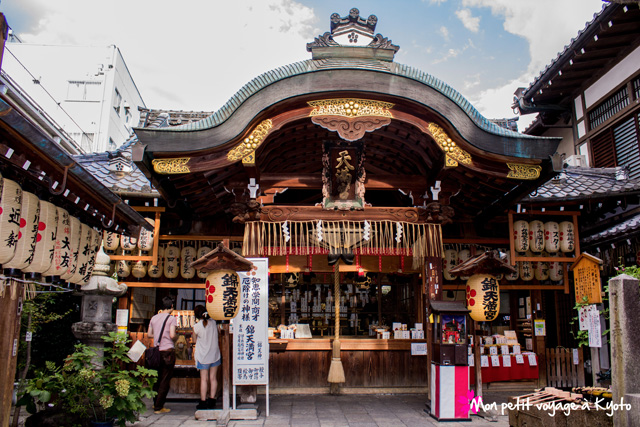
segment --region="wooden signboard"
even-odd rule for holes
[[[593,304],[602,303],[600,272],[600,267],[602,264],[602,260],[587,253],[582,253],[576,260],[571,267],[574,274],[575,294],[577,303],[584,303]],[[582,298],[586,296],[586,301]]]

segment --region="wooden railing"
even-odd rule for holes
[[[577,349],[578,357],[578,364],[574,363],[573,349],[560,347],[556,348],[551,348],[546,350],[547,377],[547,385],[551,387],[565,387],[563,388],[585,386],[584,364],[583,353],[582,347]]]

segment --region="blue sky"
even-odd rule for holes
[[[315,37],[329,30],[329,16],[335,12],[345,17],[352,7],[357,7],[364,18],[374,13],[378,18],[377,31],[401,47],[395,61],[418,68],[439,78],[460,92],[488,118],[513,117],[510,106],[516,87],[527,85],[570,41],[603,6],[602,0],[371,0],[346,2],[335,0],[314,1],[310,0],[192,0],[180,3],[168,0],[112,0],[108,2],[92,0],[1,0],[0,7],[14,32],[25,42],[41,44],[118,45],[147,106],[151,108],[206,111],[214,111],[224,104],[243,84],[259,74],[282,65],[311,58],[305,47]],[[520,129],[530,121],[530,117],[521,119]]]

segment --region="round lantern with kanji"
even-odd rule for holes
[[[470,317],[477,321],[492,321],[497,317],[500,307],[500,302],[499,283],[495,276],[488,274],[475,274],[467,280],[466,293],[466,297],[467,307],[470,311]]]
[[[206,309],[212,319],[217,320],[228,320],[236,316],[240,307],[240,280],[238,275],[235,271],[223,269],[214,271],[208,274],[205,284],[205,291]]]

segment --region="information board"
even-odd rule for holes
[[[247,258],[254,264],[254,268],[248,272],[238,272],[240,279],[240,309],[238,314],[233,320],[233,385],[261,385],[268,384],[269,378],[268,364],[269,356],[268,329],[268,258]]]

